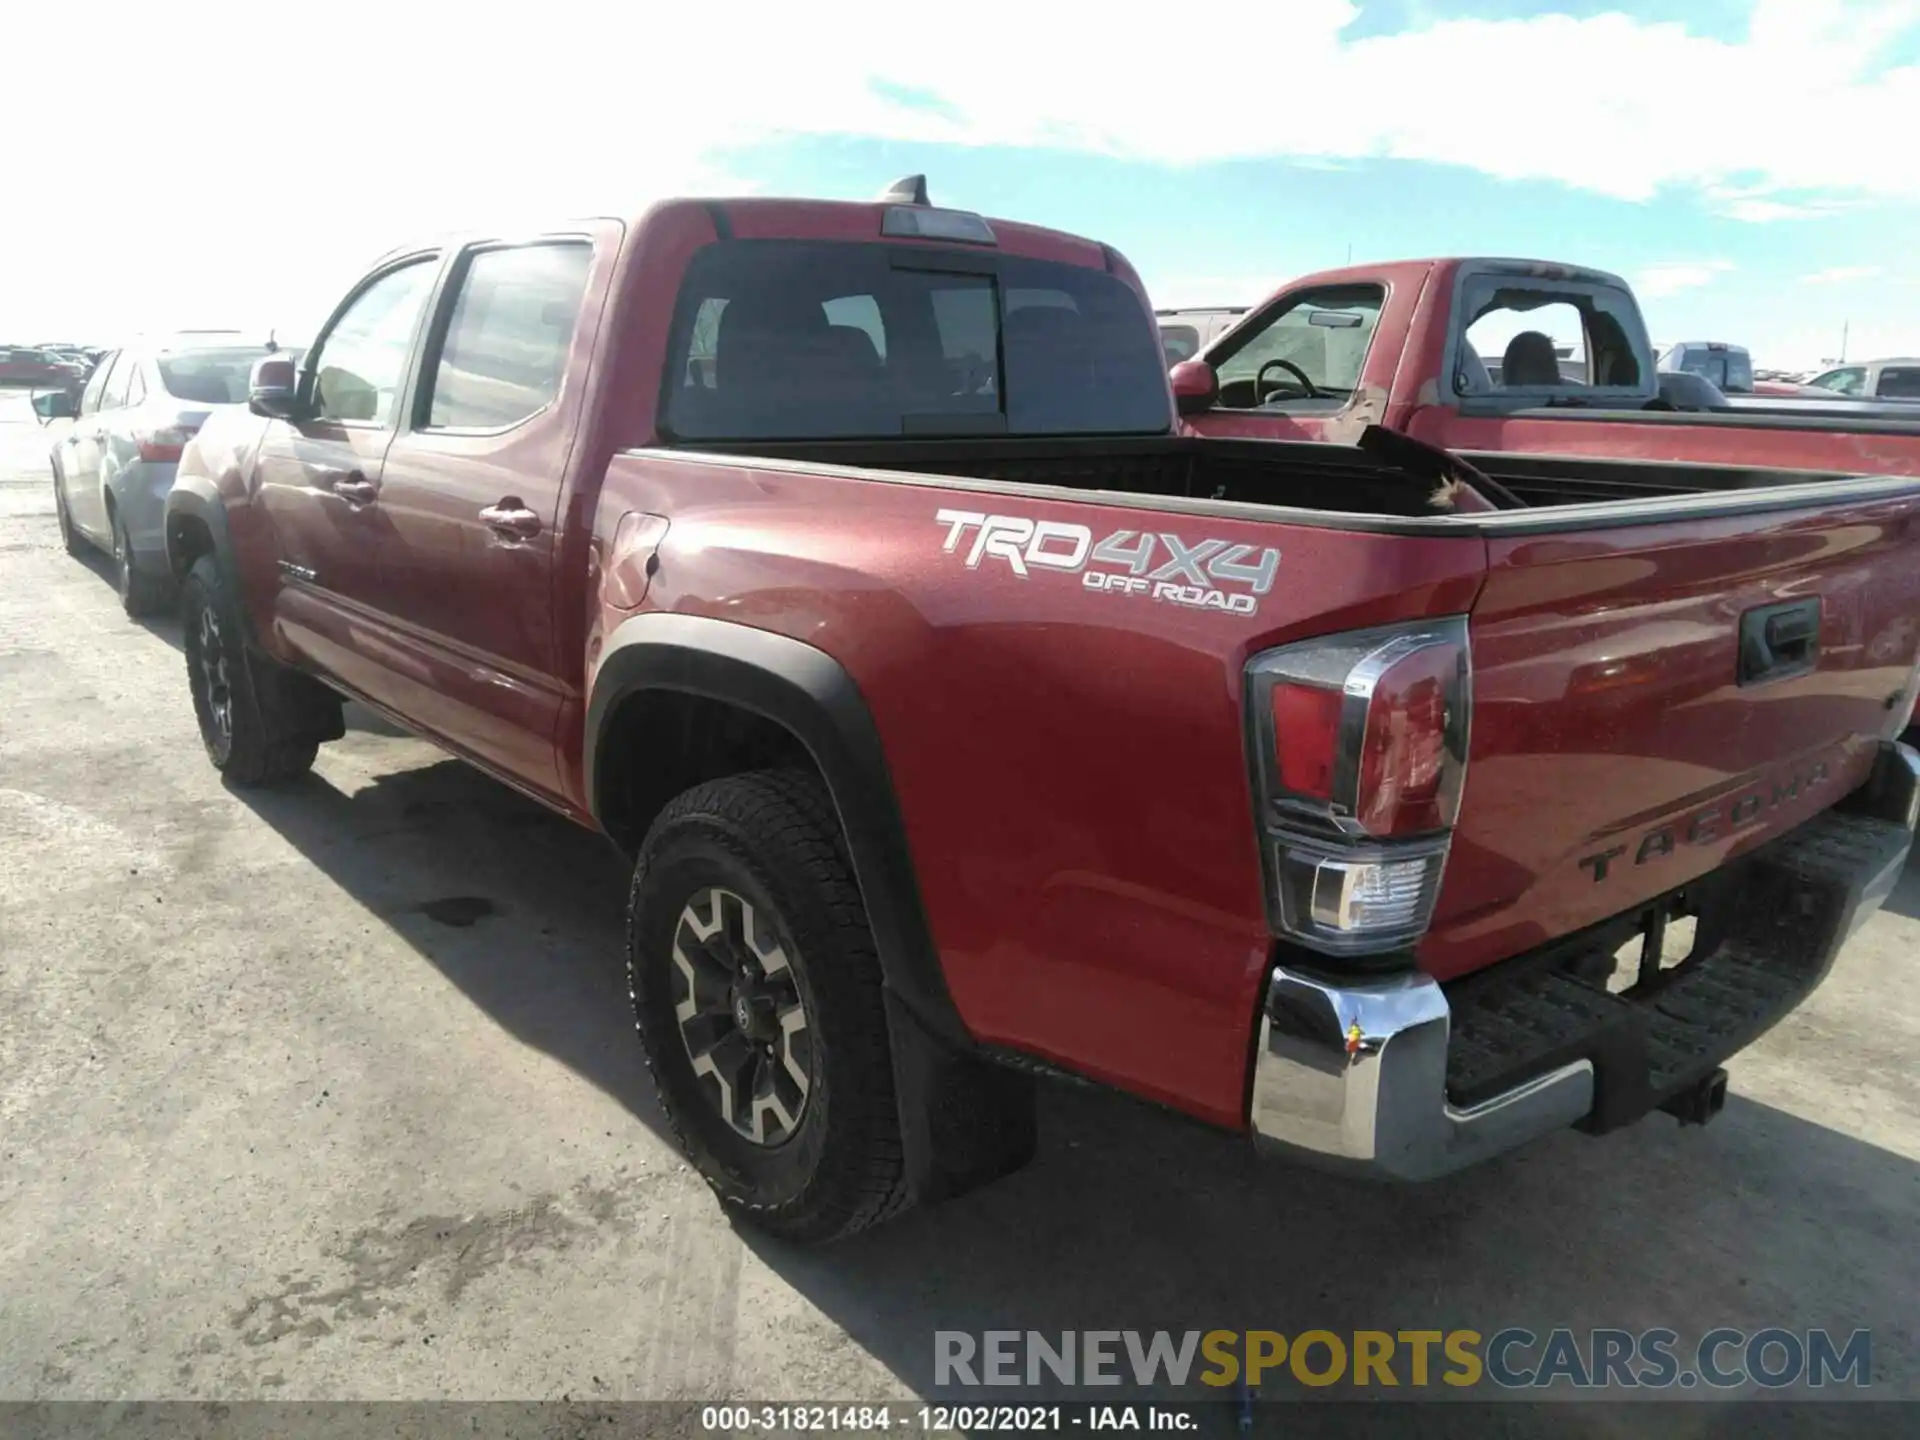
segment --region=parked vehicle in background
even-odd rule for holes
[[[227,406],[244,411],[252,363],[272,352],[237,332],[198,332],[142,341],[112,353],[98,365],[78,396],[67,390],[36,397],[33,406],[42,419],[72,418],[75,422],[53,445],[50,456],[57,514],[63,539],[71,555],[90,543],[112,554],[120,600],[130,617],[149,613],[165,603],[173,591],[165,557],[164,509],[183,447],[211,414]]]
[[[1169,366],[1194,357],[1228,330],[1247,313],[1248,306],[1234,307],[1198,307],[1155,310],[1155,314],[1166,360]]]
[[[1663,486],[1710,483],[1646,465],[1704,464],[1725,467],[1787,467],[1834,476],[1865,472],[1920,475],[1920,412],[1731,395],[1724,411],[1677,410],[1661,398],[1658,373],[1637,302],[1626,282],[1606,272],[1536,260],[1452,258],[1351,267],[1303,278],[1280,289],[1196,359],[1172,367],[1172,381],[1191,430],[1205,436],[1352,442],[1372,423],[1460,454],[1526,496],[1529,477],[1554,475],[1557,456],[1614,460],[1600,494],[1664,493]],[[1568,377],[1559,349],[1577,346],[1579,375]],[[1346,312],[1352,324],[1332,325],[1329,312]]]
[[[63,388],[84,377],[85,372],[83,367],[50,351],[37,347],[0,347],[0,385],[11,387]]]
[[[1920,358],[1897,357],[1839,366],[1822,372],[1806,382],[1809,387],[1855,398],[1908,402],[1920,400]]]
[[[1734,395],[1753,393],[1755,385],[1750,353],[1744,347],[1723,342],[1689,341],[1674,344],[1659,355],[1655,368],[1660,372],[1683,371],[1701,376],[1711,381],[1723,394]]]
[[[301,774],[354,697],[620,845],[634,861],[626,959],[636,1021],[666,1117],[692,1162],[730,1210],[794,1239],[829,1239],[1009,1171],[1033,1151],[1036,1071],[1069,1071],[1252,1135],[1264,1146],[1380,1176],[1430,1177],[1571,1124],[1605,1132],[1657,1108],[1705,1121],[1725,1094],[1720,1063],[1795,1006],[1899,875],[1912,839],[1920,760],[1890,742],[1891,711],[1920,685],[1919,483],[1752,471],[1743,490],[1702,466],[1633,504],[1593,503],[1593,461],[1563,460],[1529,505],[1378,428],[1357,447],[1207,440],[1178,433],[1156,325],[1134,269],[1107,245],[935,207],[909,182],[875,205],[765,199],[664,201],[643,215],[402,247],[345,295],[299,368],[277,357],[256,364],[249,412],[219,411],[190,442],[166,510],[169,563],[181,582],[188,689],[209,759],[235,785]],[[1664,948],[1680,916],[1698,923],[1692,952]]]

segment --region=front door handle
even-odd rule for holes
[[[356,505],[372,503],[377,497],[378,487],[366,478],[362,472],[355,470],[347,473],[334,476],[329,487],[331,492]]]
[[[542,526],[541,518],[516,497],[505,497],[494,505],[483,508],[479,513],[481,519],[489,528],[507,538],[523,540],[533,538],[540,533]]]

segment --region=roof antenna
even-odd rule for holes
[[[925,174],[914,174],[895,181],[879,198],[884,203],[907,204],[925,207],[930,204],[927,191]]]
[[[270,329],[266,344],[267,353],[272,354],[277,353],[278,349],[277,342],[275,336],[275,330]]]

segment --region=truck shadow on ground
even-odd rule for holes
[[[1386,1188],[1256,1159],[1243,1142],[1111,1094],[1045,1085],[1040,1155],[1029,1168],[990,1188],[822,1251],[798,1250],[743,1228],[742,1241],[909,1388],[934,1397],[936,1330],[1379,1330],[1669,1326],[1690,1342],[1714,1326],[1872,1329],[1875,1384],[1920,1391],[1909,1249],[1920,1167],[1897,1154],[1736,1094],[1713,1126],[1684,1131],[1664,1115],[1599,1141],[1570,1133],[1426,1188]],[[427,746],[352,735],[338,748],[374,777],[349,795],[322,772],[283,789],[245,793],[247,803],[514,1036],[549,1053],[665,1135],[633,1038],[622,971],[625,868],[610,846],[455,761],[431,762]],[[1897,897],[1902,914],[1920,912],[1920,870],[1908,870]],[[947,1398],[995,1398],[991,1393],[946,1391]]]

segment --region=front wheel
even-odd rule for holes
[[[649,830],[636,865],[629,902],[628,971],[638,1030],[662,1106],[684,1151],[727,1208],[767,1230],[797,1241],[822,1241],[853,1233],[908,1207],[878,957],[830,798],[818,778],[799,771],[765,771],[698,785],[670,802]]]
[[[224,578],[211,555],[197,559],[182,588],[183,640],[191,695],[203,743],[212,764],[236,785],[251,786],[294,778],[310,769],[317,754],[317,740],[274,721],[275,708],[262,705],[244,649],[238,611]]]

